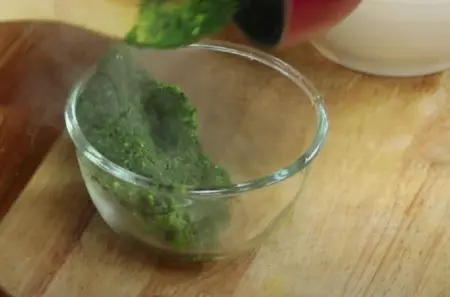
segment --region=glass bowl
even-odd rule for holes
[[[149,189],[154,189],[155,184],[152,180],[129,171],[115,164],[103,156],[87,141],[80,128],[76,112],[77,100],[94,72],[88,71],[75,86],[70,95],[65,113],[66,127],[76,148],[80,169],[90,196],[103,220],[116,232],[137,239],[159,252],[192,260],[211,260],[232,256],[259,246],[291,209],[299,194],[307,176],[308,168],[323,146],[328,128],[327,116],[322,99],[312,84],[293,68],[279,59],[249,47],[227,43],[210,41],[173,50],[154,50],[132,49],[133,59],[160,82],[178,85],[196,108],[199,126],[198,135],[203,151],[212,161],[226,169],[230,173],[233,184],[227,187],[192,190],[174,193],[169,188],[160,187],[156,198],[160,201],[175,199],[177,207],[184,217],[189,218],[189,226],[182,225],[173,218],[166,220],[163,229],[158,229],[157,217],[167,215],[146,207],[150,198]],[[179,228],[172,231],[180,233],[180,229],[196,236],[197,240],[184,245],[174,241],[170,228]],[[224,227],[216,230],[212,226],[225,221]],[[114,181],[106,187],[104,182],[105,178]],[[219,211],[226,204],[226,214]]]

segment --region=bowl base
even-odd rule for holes
[[[415,62],[400,64],[395,64],[375,62],[368,61],[364,59],[359,59],[341,52],[337,53],[322,46],[318,43],[312,42],[313,46],[326,58],[333,62],[351,70],[370,75],[389,77],[415,77],[435,74],[450,69],[450,61],[446,62],[433,63],[433,64],[421,62]]]
[[[164,246],[164,244],[149,236],[139,228],[139,222],[135,216],[128,210],[124,208],[112,198],[91,180],[87,180],[86,185],[89,195],[99,214],[108,227],[115,233],[124,238],[141,244],[159,258],[183,262],[212,262],[225,259],[231,259],[236,258],[245,253],[255,251],[262,243],[262,239],[265,238],[265,232],[262,236],[249,243],[249,245],[233,251],[195,252],[179,252]]]

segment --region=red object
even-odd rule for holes
[[[284,45],[305,41],[315,34],[328,30],[349,15],[357,6],[361,0],[285,0],[285,15],[284,30],[281,42],[280,43]]]
[[[269,47],[284,45],[289,45],[308,40],[314,35],[329,29],[347,16],[357,7],[361,0],[239,0],[240,7],[234,18],[237,25],[249,39],[258,44]]]

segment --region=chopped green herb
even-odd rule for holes
[[[140,16],[138,22],[125,38],[130,45],[159,48],[167,48],[183,46],[193,43],[203,37],[214,34],[221,30],[233,16],[237,8],[237,0],[141,0],[141,7]]]
[[[151,238],[175,251],[189,253],[214,249],[219,243],[219,235],[227,226],[229,218],[229,201],[221,199],[209,200],[192,199],[187,192],[191,189],[226,186],[230,184],[230,178],[226,170],[215,164],[204,154],[197,137],[197,122],[196,111],[178,87],[163,84],[152,79],[145,71],[134,66],[128,48],[119,46],[111,49],[99,62],[95,74],[89,79],[77,103],[77,116],[80,127],[89,143],[106,158],[118,165],[134,173],[147,177],[153,181],[153,186],[145,188],[126,182],[93,166],[90,170],[92,177],[110,196],[138,218],[141,223],[141,231],[146,233]]]

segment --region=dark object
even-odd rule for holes
[[[285,15],[284,13],[285,9],[285,2],[278,0],[240,0],[239,9],[235,15],[234,20],[251,41],[266,46],[273,46],[279,43],[283,34],[283,27]]]
[[[298,42],[305,41],[314,35],[330,28],[343,19],[355,9],[361,0],[239,0],[239,6],[238,10],[234,16],[234,20],[237,25],[250,40],[255,43],[263,46],[272,47],[279,45],[287,45]]]

